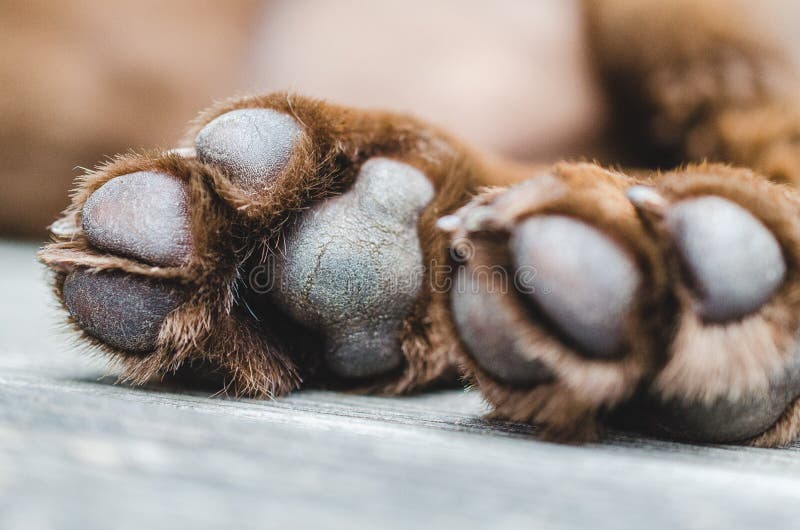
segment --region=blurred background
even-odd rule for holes
[[[343,0],[339,1],[289,0],[172,0],[168,2],[152,0],[0,0],[0,236],[43,239],[48,225],[65,206],[73,178],[109,155],[137,147],[173,146],[194,114],[217,99],[245,93],[291,90],[359,107],[383,107],[412,113],[448,128],[476,146],[523,160],[542,160],[590,154],[605,125],[602,99],[593,84],[577,0],[497,0],[492,3],[468,0]],[[773,0],[758,3],[741,1],[752,13],[752,20],[800,55],[800,33],[793,31],[800,17],[800,2]]]

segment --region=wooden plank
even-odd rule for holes
[[[454,391],[409,398],[379,398],[306,391],[276,402],[214,399],[199,394],[133,389],[114,385],[102,376],[102,364],[65,343],[30,245],[1,244],[0,259],[4,265],[0,307],[0,528],[172,528],[176,527],[403,528],[414,526],[481,528],[754,528],[797,528],[800,502],[800,448],[773,450],[685,445],[618,435],[607,443],[585,447],[569,447],[537,442],[530,427],[481,420],[485,407],[475,393]]]

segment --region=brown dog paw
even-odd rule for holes
[[[184,147],[170,152],[121,157],[82,179],[69,211],[53,227],[55,242],[44,248],[39,256],[56,274],[56,290],[75,325],[123,366],[125,376],[139,383],[193,365],[221,376],[229,389],[241,394],[282,394],[304,382],[400,393],[423,386],[453,372],[450,348],[439,339],[444,295],[433,291],[429,278],[432,263],[444,261],[444,237],[434,229],[435,218],[463,204],[473,189],[487,178],[479,165],[458,143],[432,127],[403,116],[343,108],[308,99],[280,94],[232,101],[203,113]]]
[[[630,189],[629,196],[638,207],[653,239],[663,250],[673,292],[677,301],[670,343],[664,345],[666,363],[656,373],[646,393],[644,411],[638,421],[664,435],[703,442],[750,442],[768,446],[790,442],[798,433],[795,401],[800,395],[800,355],[797,342],[800,331],[800,288],[797,269],[800,257],[800,224],[797,220],[798,200],[789,190],[772,184],[751,172],[718,165],[700,165],[660,177],[651,187]]]
[[[467,371],[500,418],[543,425],[545,437],[575,441],[592,439],[606,422],[691,441],[777,445],[787,443],[800,433],[797,399],[800,394],[800,356],[796,342],[800,333],[800,291],[797,274],[800,252],[800,223],[796,222],[800,202],[792,192],[746,170],[719,165],[691,166],[681,171],[637,180],[587,164],[562,164],[510,189],[489,191],[439,223],[450,232],[456,267],[450,309]]]
[[[606,412],[629,400],[656,363],[658,314],[667,307],[666,279],[656,248],[648,238],[624,192],[633,180],[590,164],[561,164],[505,191],[490,191],[439,223],[451,233],[455,268],[450,307],[455,330],[463,347],[463,360],[468,372],[500,418],[541,424],[546,438],[573,441],[594,439]]]

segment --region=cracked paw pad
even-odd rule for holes
[[[365,377],[383,374],[400,366],[403,359],[398,336],[402,322],[408,315],[421,288],[423,259],[416,228],[420,212],[433,197],[434,190],[426,176],[409,165],[384,158],[374,158],[364,163],[352,189],[339,196],[328,199],[303,213],[286,237],[284,251],[274,257],[276,288],[272,294],[273,299],[295,319],[322,334],[325,342],[325,363],[331,371],[342,377]]]
[[[235,394],[283,395],[303,382],[405,392],[452,375],[453,362],[448,346],[434,340],[445,333],[444,296],[427,296],[426,256],[439,256],[441,235],[433,233],[428,207],[448,214],[475,187],[476,161],[442,132],[408,116],[359,111],[293,95],[273,94],[233,100],[206,112],[192,140],[193,146],[163,152],[121,156],[82,180],[72,205],[54,232],[55,239],[39,256],[55,273],[64,305],[77,325],[125,360],[122,369],[138,383],[184,366],[216,370]]]

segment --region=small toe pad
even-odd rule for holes
[[[641,281],[640,274],[634,262],[620,246],[598,230],[577,219],[556,215],[544,215],[527,219],[514,229],[510,242],[512,258],[518,271],[523,267],[531,269],[534,279],[533,286],[524,286],[527,295],[564,335],[589,355],[599,357],[615,356],[622,345],[625,321]]]
[[[480,271],[468,265],[458,271],[451,294],[451,305],[454,322],[459,331],[459,336],[477,363],[487,372],[497,379],[513,385],[534,385],[553,380],[553,374],[544,363],[532,356],[528,342],[521,337],[519,326],[512,307],[514,302],[508,299],[509,295],[485,274],[486,270]]]
[[[234,183],[249,191],[261,190],[280,174],[291,158],[293,148],[302,131],[296,121],[291,117],[283,113],[269,109],[235,109],[210,121],[198,134],[195,140],[195,145],[198,156],[201,161],[215,165],[223,169]]]
[[[76,323],[89,334],[110,346],[132,353],[144,353],[154,350],[161,325],[168,314],[179,306],[183,299],[181,293],[160,282],[118,272],[105,272],[93,274],[83,270],[77,270],[70,273],[64,281],[63,293],[66,306]]]
[[[108,181],[90,196],[82,209],[82,228],[88,241],[97,248],[157,265],[166,266],[180,266],[189,259],[192,249],[189,210],[189,196],[186,183],[166,173],[143,171],[116,177]]]
[[[768,300],[785,278],[786,267],[780,246],[775,238],[763,223],[742,207],[728,200],[714,196],[704,196],[680,201],[670,208],[665,219],[667,228],[674,240],[683,262],[690,276],[697,299],[697,312],[706,321],[719,322],[739,318],[755,311]]]

